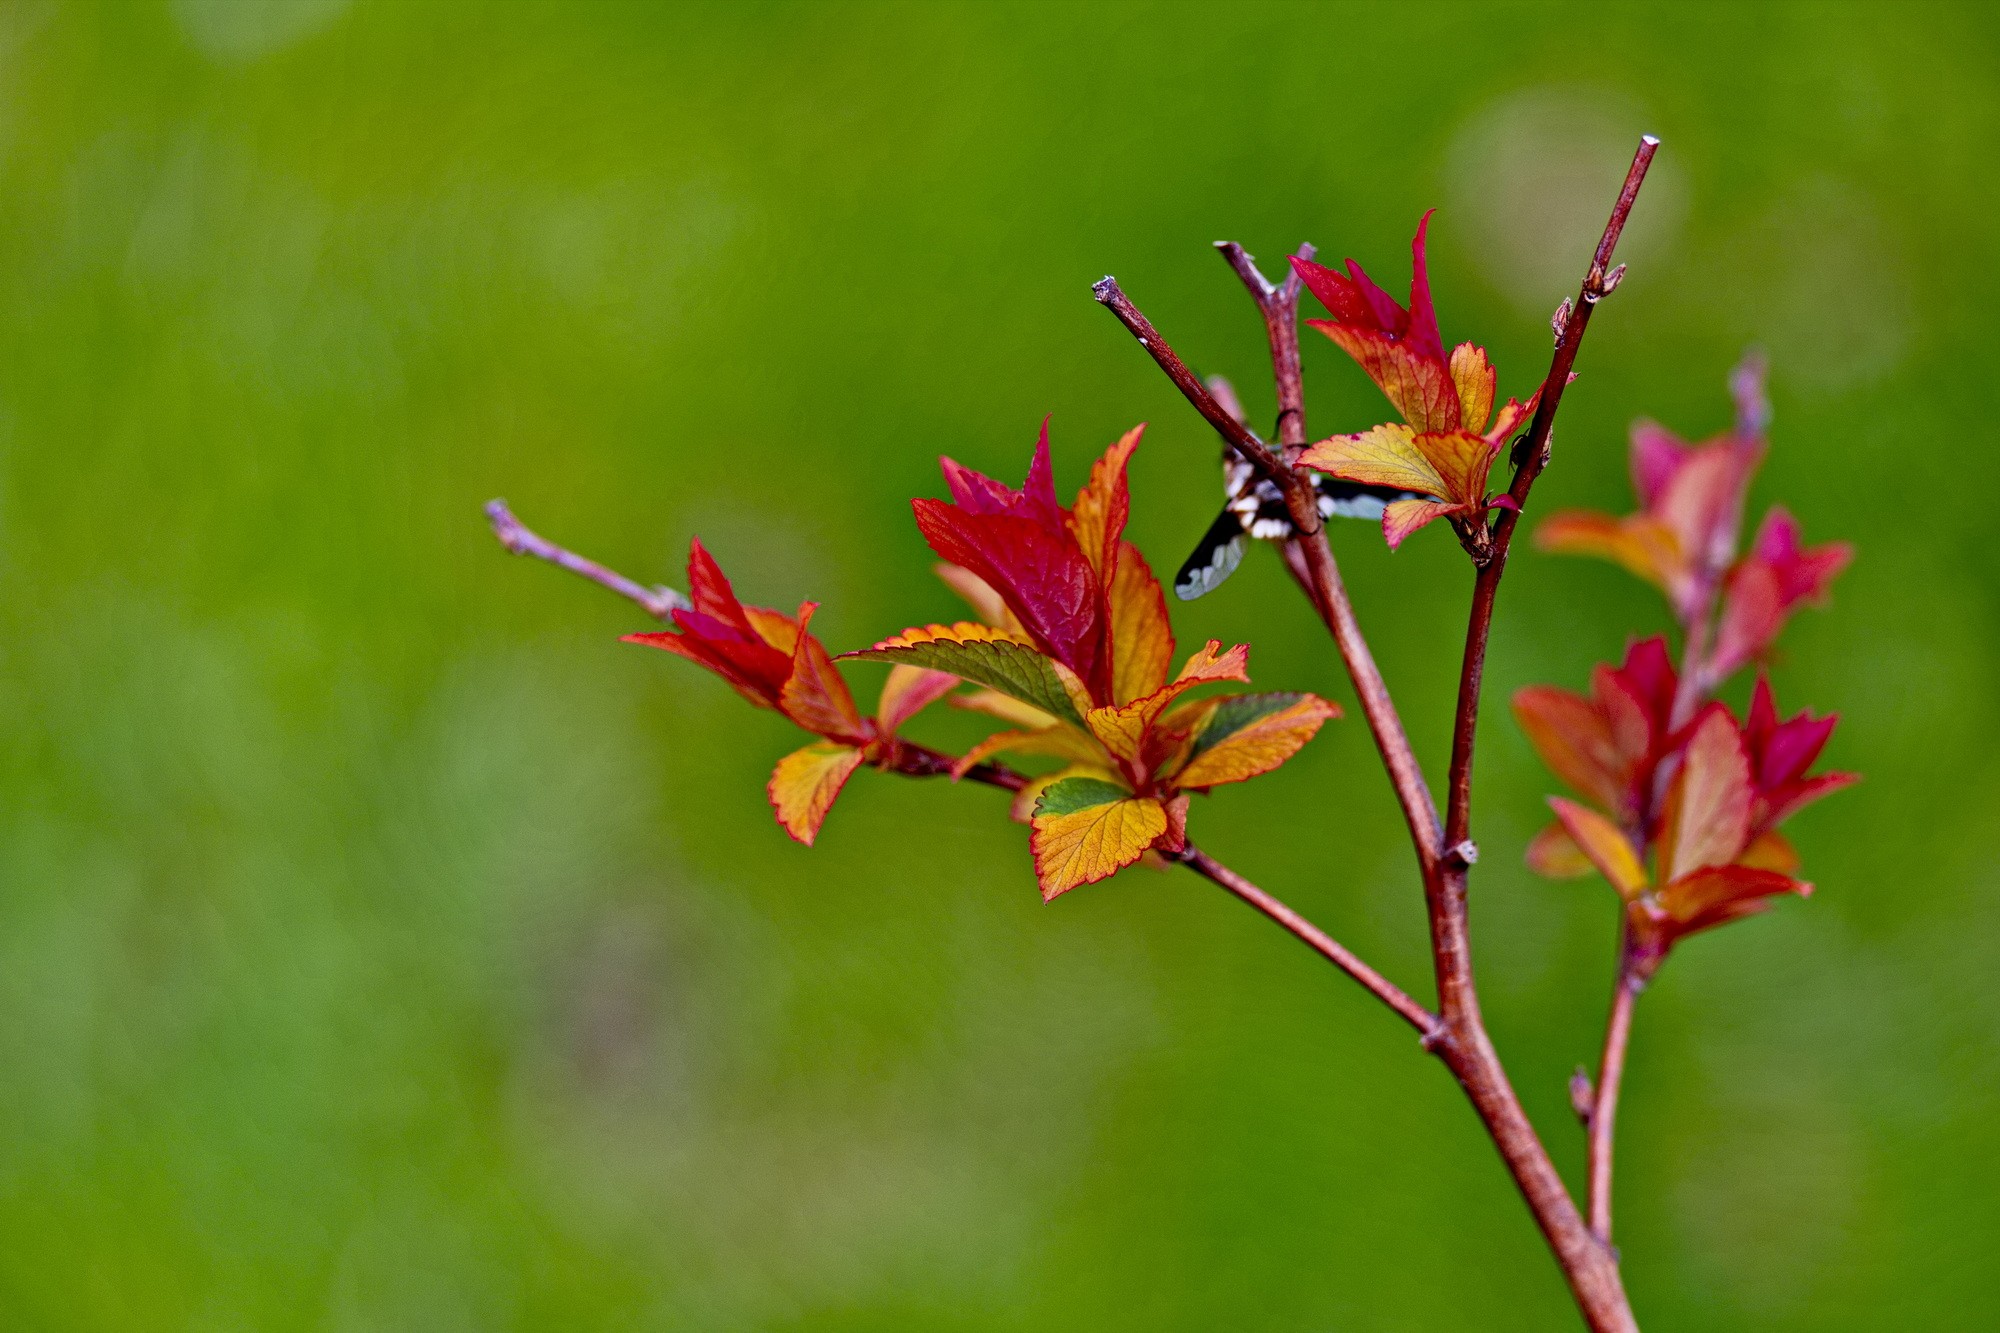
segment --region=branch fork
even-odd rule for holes
[[[1438,1057],[1464,1089],[1552,1249],[1592,1333],[1637,1333],[1611,1242],[1612,1134],[1635,997],[1644,983],[1628,945],[1623,946],[1598,1076],[1579,1070],[1570,1083],[1571,1102],[1588,1137],[1587,1217],[1560,1177],[1513,1090],[1483,1024],[1472,970],[1466,908],[1467,876],[1479,853],[1470,835],[1471,775],[1484,665],[1494,603],[1520,512],[1549,457],[1554,418],[1593,309],[1621,283],[1626,267],[1609,263],[1659,140],[1643,138],[1576,300],[1565,300],[1552,321],[1556,349],[1533,422],[1512,449],[1514,472],[1498,517],[1455,524],[1476,568],[1455,713],[1445,812],[1442,817],[1348,598],[1318,510],[1313,481],[1293,461],[1307,441],[1297,330],[1300,281],[1294,273],[1272,284],[1241,245],[1221,241],[1216,248],[1253,297],[1265,325],[1277,399],[1274,445],[1250,430],[1193,374],[1112,277],[1095,283],[1092,295],[1113,313],[1227,445],[1284,494],[1296,532],[1282,544],[1284,563],[1328,629],[1347,671],[1408,827],[1427,906],[1437,1003],[1430,1009],[1283,902],[1190,843],[1171,858],[1245,902],[1347,974],[1418,1033],[1421,1049]],[[508,551],[552,563],[625,598],[658,621],[692,605],[685,595],[667,585],[645,585],[538,536],[495,499],[486,510],[496,537]],[[911,778],[949,775],[957,762],[949,755],[900,739],[883,764]],[[1029,779],[1002,764],[987,762],[960,776],[1017,793]]]
[[[1454,523],[1476,569],[1460,676],[1443,821],[1347,597],[1307,479],[1290,462],[1306,438],[1297,342],[1298,281],[1272,284],[1241,245],[1223,241],[1217,248],[1253,298],[1266,325],[1278,404],[1278,449],[1274,450],[1221,406],[1111,277],[1096,283],[1094,294],[1125,326],[1224,441],[1285,494],[1298,531],[1284,546],[1285,563],[1333,635],[1409,827],[1427,902],[1438,1003],[1427,1024],[1392,1002],[1390,1006],[1419,1029],[1423,1049],[1438,1056],[1462,1085],[1513,1176],[1565,1273],[1581,1313],[1594,1333],[1637,1333],[1610,1240],[1611,1137],[1637,980],[1622,960],[1598,1079],[1580,1072],[1570,1091],[1589,1138],[1588,1216],[1578,1207],[1529,1121],[1484,1028],[1472,971],[1466,909],[1467,874],[1478,855],[1470,834],[1473,757],[1491,618],[1519,515],[1550,456],[1554,420],[1593,310],[1622,283],[1626,268],[1610,262],[1659,142],[1651,135],[1642,138],[1576,299],[1563,301],[1552,321],[1555,351],[1532,423],[1510,451],[1514,473],[1496,518]],[[1356,966],[1340,965],[1368,985]]]

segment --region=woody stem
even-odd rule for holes
[[[1650,135],[1643,137],[1580,290],[1579,297],[1562,328],[1531,426],[1515,450],[1517,466],[1509,491],[1517,508],[1501,510],[1493,531],[1490,558],[1477,572],[1465,645],[1455,719],[1446,816],[1446,840],[1454,846],[1469,836],[1472,764],[1483,672],[1495,601],[1515,531],[1534,484],[1547,463],[1554,420],[1592,313],[1599,301],[1617,285],[1609,264],[1659,142]]]
[[[1614,1257],[1591,1234],[1514,1092],[1481,1021],[1471,967],[1464,906],[1465,871],[1475,851],[1461,837],[1444,846],[1435,812],[1412,757],[1408,772],[1398,772],[1396,751],[1384,746],[1384,760],[1400,796],[1413,789],[1422,793],[1421,800],[1404,799],[1426,891],[1440,1003],[1451,1019],[1426,1035],[1424,1045],[1444,1061],[1468,1096],[1556,1256],[1587,1323],[1599,1333],[1628,1333],[1635,1328]],[[1296,529],[1303,534],[1285,545],[1286,565],[1319,611],[1342,649],[1366,710],[1380,680],[1349,606],[1308,486],[1287,489]],[[1224,246],[1224,254],[1257,301],[1269,335],[1280,406],[1279,427],[1284,444],[1302,444],[1306,438],[1298,385],[1287,373],[1297,362],[1296,298],[1288,306],[1238,247]]]
[[[1614,990],[1599,1069],[1588,1114],[1588,1216],[1590,1228],[1601,1243],[1610,1245],[1612,1232],[1612,1186],[1615,1122],[1636,996],[1642,984],[1622,957]]]
[[[1278,899],[1190,843],[1177,859],[1196,873],[1212,881],[1269,918],[1346,973],[1428,1039],[1436,1033],[1438,1021],[1435,1016],[1342,945]]]
[[[1393,702],[1356,619],[1318,516],[1314,492],[1309,482],[1222,406],[1109,276],[1095,285],[1092,293],[1133,334],[1192,405],[1232,448],[1284,491],[1300,536],[1287,542],[1287,562],[1334,637],[1408,823],[1419,861],[1428,870],[1438,857],[1438,816],[1430,792]],[[1266,326],[1272,340],[1280,394],[1280,430],[1304,442],[1303,410],[1284,411],[1297,402],[1299,389],[1295,374],[1297,359],[1294,320],[1266,315]],[[1263,310],[1268,302],[1281,302],[1295,316],[1298,293],[1295,285],[1273,285],[1262,279],[1245,254],[1239,262],[1226,248],[1224,253],[1245,280]],[[1292,338],[1288,357],[1280,340]]]
[[[580,576],[634,602],[649,615],[660,620],[668,620],[674,609],[690,609],[692,604],[687,597],[674,589],[663,585],[645,586],[605,566],[550,542],[529,529],[514,516],[504,500],[494,499],[485,506],[485,512],[496,537],[509,552],[543,560]]]

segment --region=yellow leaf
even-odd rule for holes
[[[1366,484],[1387,486],[1437,496],[1447,495],[1446,483],[1416,443],[1416,432],[1408,425],[1389,422],[1359,434],[1335,436],[1310,446],[1298,462],[1339,478]]]
[[[1165,684],[1175,644],[1166,605],[1160,585],[1137,548],[1123,542],[1108,597],[1110,605],[1114,701],[1122,704],[1151,693]]]
[[[1417,434],[1413,445],[1429,462],[1446,487],[1439,496],[1460,504],[1475,505],[1483,501],[1489,472],[1495,456],[1495,449],[1485,438],[1468,430]]]
[[[779,760],[766,789],[779,824],[798,842],[811,847],[826,816],[848,778],[862,762],[863,751],[851,746],[822,742],[807,746]]]
[[[1126,479],[1127,462],[1139,444],[1146,425],[1142,424],[1125,433],[1093,465],[1089,481],[1078,494],[1069,518],[1070,530],[1101,579],[1108,566],[1124,559],[1119,540],[1129,512],[1129,492]]]
[[[1647,887],[1648,876],[1630,840],[1611,820],[1594,810],[1559,797],[1549,797],[1549,803],[1576,846],[1628,902]]]
[[[1079,763],[1067,766],[1053,773],[1030,778],[1016,793],[1010,807],[1010,817],[1014,822],[1026,825],[1032,822],[1036,804],[1045,789],[1055,783],[1071,777],[1085,777],[1116,784],[1119,778],[1100,763]]]
[[[1029,731],[1018,730],[997,733],[980,742],[953,764],[953,779],[960,778],[978,764],[995,755],[1006,753],[1022,753],[1054,756],[1095,765],[1105,765],[1107,757],[1091,738],[1069,724],[1059,724],[1042,729]]]
[[[1460,402],[1461,419],[1458,424],[1465,430],[1478,434],[1486,432],[1495,395],[1496,372],[1483,348],[1468,342],[1458,345],[1451,353],[1449,368]]]
[[[1247,645],[1235,645],[1226,652],[1220,651],[1220,641],[1211,640],[1190,656],[1174,682],[1128,704],[1085,709],[1083,719],[1092,734],[1114,755],[1129,760],[1138,758],[1147,734],[1163,710],[1190,687],[1212,681],[1247,681]]]
[[[1071,777],[1050,784],[1040,792],[1032,825],[1031,845],[1042,895],[1046,902],[1076,886],[1101,880],[1136,861],[1168,828],[1168,818],[1160,800],[1135,796],[1117,784],[1084,777]]]
[[[1188,759],[1171,780],[1176,787],[1201,789],[1252,778],[1282,765],[1311,740],[1326,720],[1341,715],[1336,705],[1310,694],[1235,695],[1217,701],[1190,751]]]
[[[981,688],[966,694],[952,696],[948,701],[952,706],[993,717],[1022,729],[1039,730],[1056,724],[1057,719],[1050,713],[993,690]]]

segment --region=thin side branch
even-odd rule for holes
[[[1280,444],[1288,449],[1306,443],[1302,374],[1297,333],[1297,312],[1302,284],[1295,271],[1288,270],[1282,282],[1274,285],[1259,271],[1252,256],[1236,242],[1218,242],[1216,248],[1252,295],[1264,321],[1271,350],[1278,411],[1275,430]],[[1310,261],[1317,251],[1309,242],[1296,251],[1298,257]]]
[[[1440,853],[1440,823],[1436,807],[1389,691],[1356,618],[1318,514],[1315,493],[1289,465],[1260,442],[1213,397],[1111,278],[1097,283],[1093,293],[1132,332],[1205,419],[1233,446],[1284,489],[1297,532],[1284,546],[1285,561],[1334,638],[1400,804],[1421,866],[1428,876]],[[1287,446],[1306,442],[1296,325],[1299,284],[1293,277],[1278,285],[1267,281],[1241,246],[1224,242],[1219,248],[1257,302],[1270,341],[1280,412],[1278,423],[1281,441]],[[1245,439],[1263,451],[1264,463],[1244,448]],[[1309,258],[1313,248],[1306,246],[1299,252]]]
[[[1554,420],[1591,316],[1599,301],[1618,285],[1624,270],[1610,270],[1609,263],[1660,142],[1651,134],[1642,138],[1582,285],[1577,303],[1564,321],[1531,427],[1515,451],[1516,470],[1509,491],[1517,507],[1502,510],[1493,532],[1490,557],[1477,573],[1462,666],[1449,774],[1445,838],[1452,845],[1469,838],[1472,764],[1484,667],[1494,605],[1513,536],[1533,486],[1547,462]]]
[[[905,776],[918,777],[949,776],[956,762],[956,757],[897,737],[895,749],[888,765],[889,770]],[[975,782],[1017,792],[1029,781],[1027,776],[1000,763],[990,761],[976,765],[961,775],[961,780]]]
[[[1222,406],[1173,351],[1149,321],[1127,298],[1113,277],[1106,277],[1093,286],[1093,296],[1116,316],[1148,352],[1186,398],[1232,448],[1253,465],[1261,475],[1289,492],[1296,487],[1296,477],[1288,464]]]
[[[691,609],[692,603],[683,593],[663,585],[643,585],[583,556],[578,555],[543,538],[522,524],[513,514],[504,500],[494,498],[484,508],[497,540],[510,552],[543,560],[576,574],[638,604],[649,616],[665,621],[675,609]]]
[[[1434,1039],[1438,1029],[1437,1017],[1319,928],[1278,899],[1191,844],[1178,858],[1186,866],[1256,909],[1346,973],[1407,1022],[1426,1040]]]
[[[1587,1122],[1588,1144],[1588,1222],[1593,1233],[1607,1246],[1612,1242],[1612,1184],[1615,1122],[1635,1001],[1641,983],[1621,964],[1608,1020],[1604,1046]]]

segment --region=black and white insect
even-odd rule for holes
[[[1247,538],[1282,541],[1296,533],[1289,510],[1276,484],[1257,477],[1252,464],[1228,451],[1223,462],[1226,504],[1175,576],[1174,592],[1182,600],[1194,600],[1215,589],[1233,573],[1243,558]],[[1356,483],[1314,475],[1320,516],[1379,520],[1389,502],[1418,497],[1416,493],[1389,487]]]

